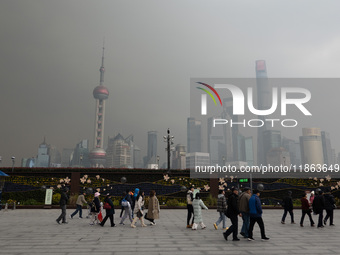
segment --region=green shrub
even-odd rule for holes
[[[166,204],[166,205],[170,207],[175,206],[179,206],[179,201],[176,199],[171,199],[167,201]]]
[[[33,199],[40,203],[44,203],[45,199],[45,191],[43,191],[39,189],[39,190],[26,191],[20,192],[7,192],[3,193],[2,197],[2,201],[5,201],[11,199],[21,203],[30,199]]]
[[[59,193],[55,193],[54,195],[53,193],[52,200],[52,204],[55,205],[59,204],[61,196],[61,194]]]
[[[21,205],[37,205],[41,203],[39,203],[34,199],[29,199],[27,200],[22,202]]]
[[[216,206],[217,204],[217,198],[213,197],[210,193],[207,198],[206,197],[205,202],[206,206]]]

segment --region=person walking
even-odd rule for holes
[[[56,221],[58,224],[62,224],[60,223],[61,219],[63,224],[67,224],[69,222],[66,222],[66,207],[69,197],[67,194],[69,188],[65,187],[61,190],[61,196],[59,204],[60,204],[61,212],[60,216],[56,219]]]
[[[145,215],[145,219],[149,221],[151,225],[155,225],[157,224],[153,221],[156,219],[159,219],[159,215],[160,209],[159,202],[156,196],[156,192],[153,190],[151,190],[150,193],[149,201],[148,206],[148,211]]]
[[[238,189],[232,187],[231,192],[233,192],[229,195],[227,203],[227,212],[226,216],[229,218],[230,218],[232,225],[228,228],[226,232],[223,233],[223,235],[226,241],[228,241],[228,237],[232,232],[233,234],[233,241],[237,241],[241,240],[237,237],[238,229],[238,215],[241,216],[240,212],[239,214],[238,203]]]
[[[133,194],[130,194],[131,198],[131,206],[132,214],[132,218],[134,218],[134,212],[135,206],[137,199],[137,197],[139,193],[139,188],[135,188],[135,190]]]
[[[225,191],[223,190],[219,190],[219,193],[217,201],[217,212],[219,212],[219,216],[220,215],[218,219],[213,225],[216,230],[218,229],[218,224],[219,226],[220,222],[223,222],[223,229],[226,229],[226,218],[225,214],[227,209],[227,205],[225,195]]]
[[[287,215],[288,211],[291,217],[291,224],[295,224],[294,219],[293,208],[292,191],[288,191],[288,195],[283,199],[282,205],[284,208],[284,213],[282,217],[281,223],[284,224],[285,224],[285,219]]]
[[[301,198],[301,204],[302,214],[300,222],[300,226],[303,227],[304,218],[307,213],[308,216],[310,221],[311,227],[313,227],[315,226],[314,222],[312,218],[310,206],[309,202],[307,198],[307,193],[305,193],[305,196]]]
[[[132,228],[136,228],[136,225],[135,225],[138,219],[141,221],[141,225],[142,227],[146,227],[145,223],[144,222],[144,215],[143,211],[144,203],[144,192],[142,192],[138,190],[138,194],[136,198],[136,201],[134,211],[135,217],[132,222],[131,225]]]
[[[248,234],[250,221],[249,208],[249,200],[251,196],[251,191],[249,187],[245,187],[242,193],[239,197],[238,202],[239,212],[241,213],[242,217],[243,223],[240,234],[245,238],[248,238]]]
[[[77,199],[76,204],[77,208],[76,209],[70,216],[71,219],[73,219],[73,218],[79,211],[79,218],[82,219],[82,209],[83,203],[87,203],[85,199],[86,192],[84,192],[80,194]]]
[[[110,218],[111,226],[112,227],[114,227],[115,226],[114,221],[114,213],[115,215],[114,205],[111,199],[111,195],[108,193],[105,198],[104,203],[103,209],[107,210],[106,211],[106,214],[103,220],[100,224],[103,228],[108,218]]]
[[[99,223],[98,218],[98,214],[101,210],[100,200],[99,199],[100,193],[98,192],[96,192],[94,196],[93,204],[91,208],[91,218],[90,225],[94,225],[95,222],[95,220],[98,225]]]
[[[121,218],[120,224],[123,225],[126,218],[129,217],[130,223],[131,224],[133,220],[132,221],[132,216],[131,203],[132,203],[131,199],[131,195],[129,193],[130,191],[128,190],[122,194],[124,195],[121,201],[122,210],[121,212],[121,216],[123,211],[124,213],[125,214]]]
[[[200,198],[200,192],[196,193],[195,197],[192,203],[194,214],[195,215],[194,222],[192,226],[192,230],[197,230],[198,224],[200,224],[201,228],[204,229],[206,228],[205,224],[203,222],[201,210],[201,208],[208,210],[208,209],[204,203]]]
[[[314,214],[318,214],[318,223],[317,227],[319,228],[323,228],[323,211],[325,207],[325,199],[323,195],[323,191],[321,189],[316,195],[313,201],[313,210]]]
[[[193,194],[194,190],[194,186],[191,186],[187,193],[187,224],[187,228],[191,228],[193,226],[194,218],[194,212],[193,208],[192,203],[194,199]],[[191,224],[190,225],[190,221],[191,219]],[[192,221],[191,218],[191,216],[192,217]]]
[[[324,219],[324,225],[326,225],[328,219],[330,219],[330,226],[334,226],[333,221],[335,205],[335,201],[334,197],[330,192],[330,190],[328,190],[324,195],[325,204],[326,216]]]
[[[249,200],[249,204],[250,222],[248,234],[248,240],[250,241],[254,241],[253,234],[253,229],[256,222],[257,222],[260,228],[261,236],[262,241],[266,241],[270,239],[265,235],[265,230],[264,223],[262,217],[262,209],[261,202],[260,197],[259,199],[260,194],[259,190],[254,190],[254,193]]]

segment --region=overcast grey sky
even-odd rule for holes
[[[106,106],[105,137],[113,136],[119,132],[125,137],[133,133],[136,141],[146,155],[147,131],[157,129],[159,138],[158,148],[162,163],[165,159],[165,145],[161,138],[169,127],[175,138],[175,144],[180,143],[186,145],[186,119],[189,114],[189,93],[190,77],[255,77],[255,60],[265,58],[269,77],[339,77],[340,41],[339,15],[340,2],[304,0],[297,1],[245,0],[236,1],[220,0],[174,0],[170,1],[148,0],[141,1],[85,0],[60,0],[56,1],[38,0],[2,0],[0,4],[0,82],[1,86],[0,101],[0,155],[3,159],[2,166],[11,166],[11,155],[16,156],[18,167],[22,157],[36,156],[38,147],[45,135],[47,143],[55,145],[61,152],[63,148],[72,148],[82,139],[89,139],[92,147],[94,128],[95,100],[92,95],[93,88],[99,84],[99,71],[103,38],[105,36],[105,86],[111,91]],[[326,93],[321,87],[313,89],[312,99],[323,93],[324,97],[318,99],[314,106],[334,109],[322,120],[318,120],[319,127],[331,133],[333,147],[340,151],[339,121],[333,120],[337,117],[339,86]],[[295,139],[301,134],[301,129],[296,129]]]

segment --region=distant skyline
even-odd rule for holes
[[[89,145],[93,144],[95,105],[92,92],[99,83],[99,72],[103,39],[105,36],[105,84],[110,94],[106,107],[104,147],[107,146],[108,136],[113,137],[119,133],[126,137],[133,133],[136,145],[141,148],[143,156],[147,155],[147,131],[158,131],[157,149],[161,162],[166,162],[165,144],[162,138],[169,127],[175,138],[173,143],[186,145],[187,119],[190,114],[190,78],[195,77],[255,77],[255,60],[262,59],[266,61],[268,78],[288,78],[292,77],[317,78],[339,77],[340,39],[338,31],[340,2],[330,1],[303,0],[299,1],[285,0],[272,1],[260,0],[228,1],[176,0],[169,2],[150,0],[141,1],[83,0],[65,1],[20,0],[16,1],[0,1],[1,56],[0,61],[0,81],[1,85],[0,102],[0,145],[1,167],[12,166],[11,155],[16,157],[16,166],[20,165],[21,158],[37,156],[39,145],[46,136],[46,143],[56,146],[61,153],[64,148],[74,148],[82,139],[89,139]],[[335,85],[328,93],[320,83],[320,87],[311,87],[313,103],[311,107],[313,114],[320,117],[317,122],[310,121],[310,126],[319,127],[330,134],[332,145],[336,152],[340,151],[339,121],[337,115],[340,87]],[[297,140],[302,133],[301,127],[287,137]]]

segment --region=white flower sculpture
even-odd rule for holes
[[[168,181],[170,178],[167,174],[163,176],[165,181]]]

